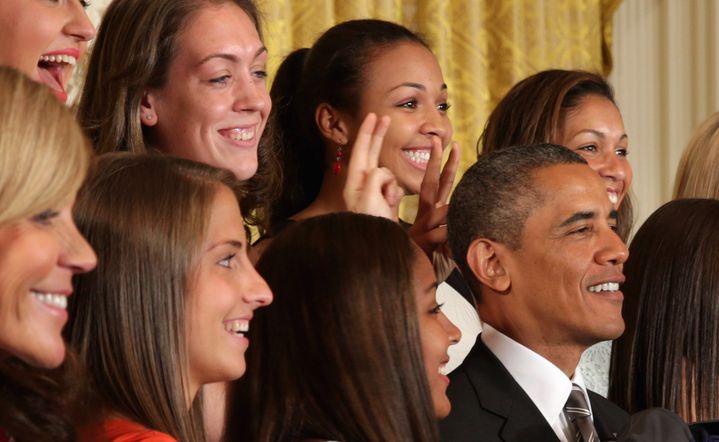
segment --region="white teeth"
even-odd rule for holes
[[[598,293],[604,291],[618,291],[619,289],[619,283],[614,283],[610,282],[608,283],[598,284],[594,286],[591,286],[587,289],[591,292]]]
[[[40,57],[40,62],[51,63],[61,63],[68,64],[72,66],[76,66],[77,59],[70,55],[44,55]]]
[[[439,370],[438,371],[440,375],[445,375],[445,377],[448,373],[447,372],[446,364],[442,364],[439,368]]]
[[[249,329],[249,320],[237,319],[239,320],[228,321],[224,323],[225,331],[232,333],[239,335],[246,333]]]
[[[254,128],[234,128],[229,131],[228,137],[236,141],[248,141],[254,138]]]
[[[617,204],[618,200],[618,196],[617,194],[612,192],[608,192],[608,196],[610,201],[613,205]]]
[[[62,295],[58,294],[48,293],[44,293],[33,291],[30,292],[35,298],[44,303],[56,308],[63,309],[67,309],[67,296]]]
[[[401,152],[409,159],[413,162],[420,164],[425,164],[429,161],[430,157],[430,151],[426,150],[406,150]]]

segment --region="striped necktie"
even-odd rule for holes
[[[568,399],[564,408],[565,413],[570,422],[574,423],[576,428],[575,439],[576,442],[600,442],[593,424],[591,414],[583,389],[576,384],[572,384],[572,389]]]

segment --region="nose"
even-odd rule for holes
[[[249,271],[242,295],[243,301],[253,306],[253,309],[269,305],[273,299],[272,293],[269,287],[265,281],[250,264],[249,267]]]
[[[65,26],[64,30],[65,34],[69,35],[80,41],[89,41],[94,37],[96,30],[79,1],[71,0],[70,2],[71,12],[70,19]]]
[[[94,269],[97,263],[97,258],[94,251],[87,241],[78,230],[76,226],[72,224],[67,235],[63,238],[63,251],[60,255],[60,264],[64,267],[69,268],[74,273],[84,273]]]
[[[452,127],[450,121],[444,113],[435,108],[431,108],[426,113],[424,121],[420,128],[421,133],[425,135],[432,136],[432,135],[437,136],[442,140],[442,147],[446,146],[451,138],[452,134]]]
[[[445,313],[440,313],[440,322],[448,337],[451,345],[457,344],[461,338],[461,331],[443,314]]]
[[[621,265],[625,263],[629,255],[628,249],[626,245],[614,230],[613,230],[607,225],[602,239],[603,243],[599,251],[596,256],[596,262],[601,265]]]
[[[609,179],[615,181],[625,181],[627,173],[626,168],[630,166],[626,161],[622,161],[613,149],[605,153],[597,171],[602,178]]]
[[[250,112],[261,111],[265,114],[269,113],[268,107],[271,105],[269,95],[265,87],[264,82],[260,82],[249,76],[238,76],[235,82],[234,87],[235,100],[233,104],[233,110],[236,112]]]

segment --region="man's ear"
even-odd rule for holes
[[[496,292],[502,293],[507,292],[511,285],[511,279],[507,268],[501,259],[501,253],[499,253],[500,245],[488,239],[477,239],[470,244],[467,253],[467,265],[481,284],[490,288]]]
[[[318,128],[323,137],[333,143],[344,147],[348,142],[350,138],[349,129],[345,120],[345,115],[327,103],[320,103],[315,110],[315,121]]]
[[[158,122],[158,116],[156,110],[156,97],[154,92],[149,89],[144,90],[140,105],[140,114],[141,124],[150,127],[156,125]]]

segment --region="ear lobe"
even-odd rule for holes
[[[502,262],[498,253],[497,244],[490,240],[486,239],[477,239],[470,244],[467,253],[467,262],[468,266],[481,284],[490,288],[496,292],[503,293],[507,292],[511,285],[511,279],[508,271]]]
[[[141,124],[146,126],[151,127],[157,124],[158,120],[155,103],[156,98],[153,92],[147,89],[146,89],[143,94],[140,105],[140,114]]]
[[[320,132],[324,138],[329,140],[335,144],[343,146],[348,143],[349,137],[348,128],[340,111],[326,103],[320,103],[315,111],[315,122]]]

